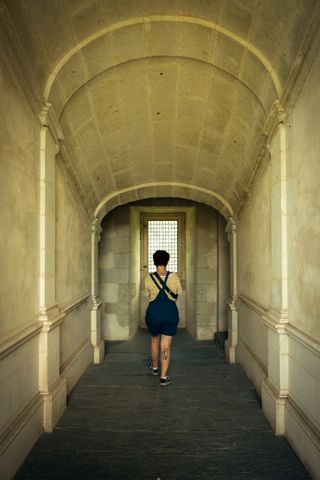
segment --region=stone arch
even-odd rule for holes
[[[205,204],[214,208],[220,212],[224,218],[228,221],[233,218],[234,213],[230,204],[221,196],[215,192],[193,185],[173,183],[157,182],[158,183],[142,184],[134,187],[121,190],[112,193],[104,197],[95,209],[94,218],[94,222],[99,224],[105,215],[118,206],[134,201],[157,197],[176,197],[195,201]]]

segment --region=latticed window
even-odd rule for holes
[[[147,225],[148,233],[148,273],[153,272],[155,268],[153,261],[153,253],[157,250],[166,250],[170,255],[170,259],[167,268],[169,271],[178,272],[178,220],[149,220]]]

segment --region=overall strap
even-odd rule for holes
[[[161,288],[155,279],[152,273],[150,273],[150,276],[153,281],[157,287],[160,291],[164,288],[162,286]]]
[[[167,272],[167,274],[164,281],[163,281],[157,272],[154,273],[154,274],[162,286],[170,295],[172,297],[176,300],[177,300],[178,296],[179,295],[173,292],[172,292],[166,284],[168,277],[170,273],[171,272]]]

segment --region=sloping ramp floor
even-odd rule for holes
[[[311,478],[284,438],[275,436],[262,413],[258,396],[240,366],[227,364],[220,349],[212,342],[200,342],[195,340],[185,331],[180,331],[173,343],[173,357],[170,372],[173,382],[168,387],[160,387],[158,377],[151,376],[146,369],[149,358],[149,338],[146,331],[139,331],[132,341],[107,344],[108,353],[103,365],[90,366],[70,396],[68,407],[53,434],[43,434],[16,477],[19,480],[105,479],[156,480],[258,479],[289,480]]]

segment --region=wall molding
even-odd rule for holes
[[[267,309],[254,301],[243,295],[238,296],[238,301],[242,304],[246,305],[250,309],[260,315],[266,326],[277,332],[282,329],[284,334],[285,333],[291,338],[297,341],[304,347],[308,349],[312,353],[318,357],[320,357],[320,343],[293,325],[289,323],[285,323],[277,322],[276,318],[280,318],[279,314],[277,317],[273,316],[271,322],[270,312],[274,311],[271,309]]]
[[[87,302],[89,298],[89,294],[85,293],[84,293],[79,296],[75,297],[74,297],[63,303],[59,305],[59,310],[64,313],[65,316],[74,310],[75,310],[83,304]]]
[[[68,358],[60,367],[60,374],[61,376],[65,376],[68,369],[70,369],[73,365],[78,359],[85,351],[88,347],[91,349],[91,344],[89,340],[85,340]]]
[[[316,341],[306,334],[292,325],[288,323],[285,327],[285,329],[289,337],[292,338],[300,343],[303,347],[307,348],[310,352],[320,358],[320,342]]]
[[[292,397],[289,396],[286,400],[286,406],[294,415],[298,420],[301,426],[303,426],[304,431],[311,437],[314,437],[317,447],[320,452],[320,431],[318,427],[307,417],[303,411],[297,404]]]
[[[33,339],[35,336],[39,335],[44,326],[44,322],[42,320],[38,320],[24,328],[11,332],[8,336],[4,338],[0,344],[0,360],[13,353],[24,344],[29,341]],[[58,324],[64,321],[66,315],[76,309],[80,306],[87,302],[89,298],[89,294],[82,294],[80,297],[74,298],[60,305],[58,309],[63,316],[63,318],[59,318]]]
[[[249,298],[242,294],[238,296],[238,300],[247,307],[255,312],[262,317],[267,314],[267,313],[269,309],[267,309],[258,303]]]
[[[43,327],[43,323],[40,321],[36,321],[29,326],[10,334],[6,339],[1,342],[0,347],[0,360],[1,360],[12,353],[19,348],[24,344],[39,334]]]
[[[237,349],[238,347],[242,348],[245,352],[257,366],[262,376],[267,377],[268,371],[267,373],[267,369],[261,361],[248,345],[241,340],[240,341],[239,339]]]
[[[289,398],[285,400],[284,410],[285,412],[285,436],[288,441],[296,453],[303,462],[305,466],[315,480],[320,479],[320,430],[313,424],[310,421],[299,407],[295,403],[292,399]],[[299,431],[297,436],[297,430]]]
[[[15,439],[28,421],[32,418],[36,411],[40,408],[42,408],[43,403],[43,399],[40,393],[37,393],[25,406],[20,412],[16,414],[14,419],[0,436],[0,458],[4,452]]]

